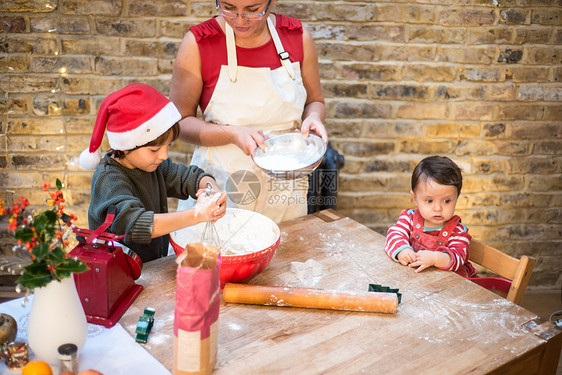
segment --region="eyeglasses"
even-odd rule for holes
[[[259,20],[263,19],[269,8],[271,3],[271,0],[269,0],[269,1],[264,11],[260,13],[247,14],[241,13],[236,13],[225,10],[219,7],[219,5],[218,0],[216,0],[216,8],[217,10],[224,18],[233,19],[237,18],[239,16],[246,20]]]

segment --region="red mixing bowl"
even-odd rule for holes
[[[217,221],[215,225],[220,238],[225,242],[224,249],[228,249],[229,242],[239,248],[244,246],[244,239],[247,238],[248,248],[244,249],[244,254],[232,255],[221,253],[222,261],[219,272],[221,288],[228,282],[245,283],[264,270],[271,260],[280,241],[280,230],[275,222],[263,215],[247,210],[232,208],[227,208],[225,217]],[[183,252],[187,243],[200,242],[202,231],[206,222],[170,233],[170,242],[177,256]],[[261,241],[255,241],[258,237]]]

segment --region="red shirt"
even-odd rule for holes
[[[203,87],[200,102],[200,109],[204,112],[210,100],[219,77],[221,66],[228,65],[227,59],[226,36],[214,17],[200,24],[189,28],[195,37],[199,50],[201,61],[201,70],[203,82]],[[303,56],[303,28],[300,20],[278,14],[274,14],[276,18],[276,28],[285,51],[289,53],[290,62],[300,62],[302,66]],[[272,38],[264,45],[254,48],[244,48],[236,46],[237,59],[239,66],[276,69],[282,66]]]

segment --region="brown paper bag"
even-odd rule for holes
[[[218,319],[220,304],[220,288],[219,271],[221,260],[219,249],[207,244],[197,243],[187,244],[186,249],[177,259],[178,266],[177,273],[175,317],[174,324],[174,375],[211,374],[216,362],[218,346]]]

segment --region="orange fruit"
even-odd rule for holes
[[[103,375],[103,374],[97,371],[92,369],[87,369],[89,370],[84,370],[79,373],[78,375]]]
[[[26,364],[22,370],[22,375],[53,375],[52,369],[49,364],[43,361],[39,360],[32,360]]]

